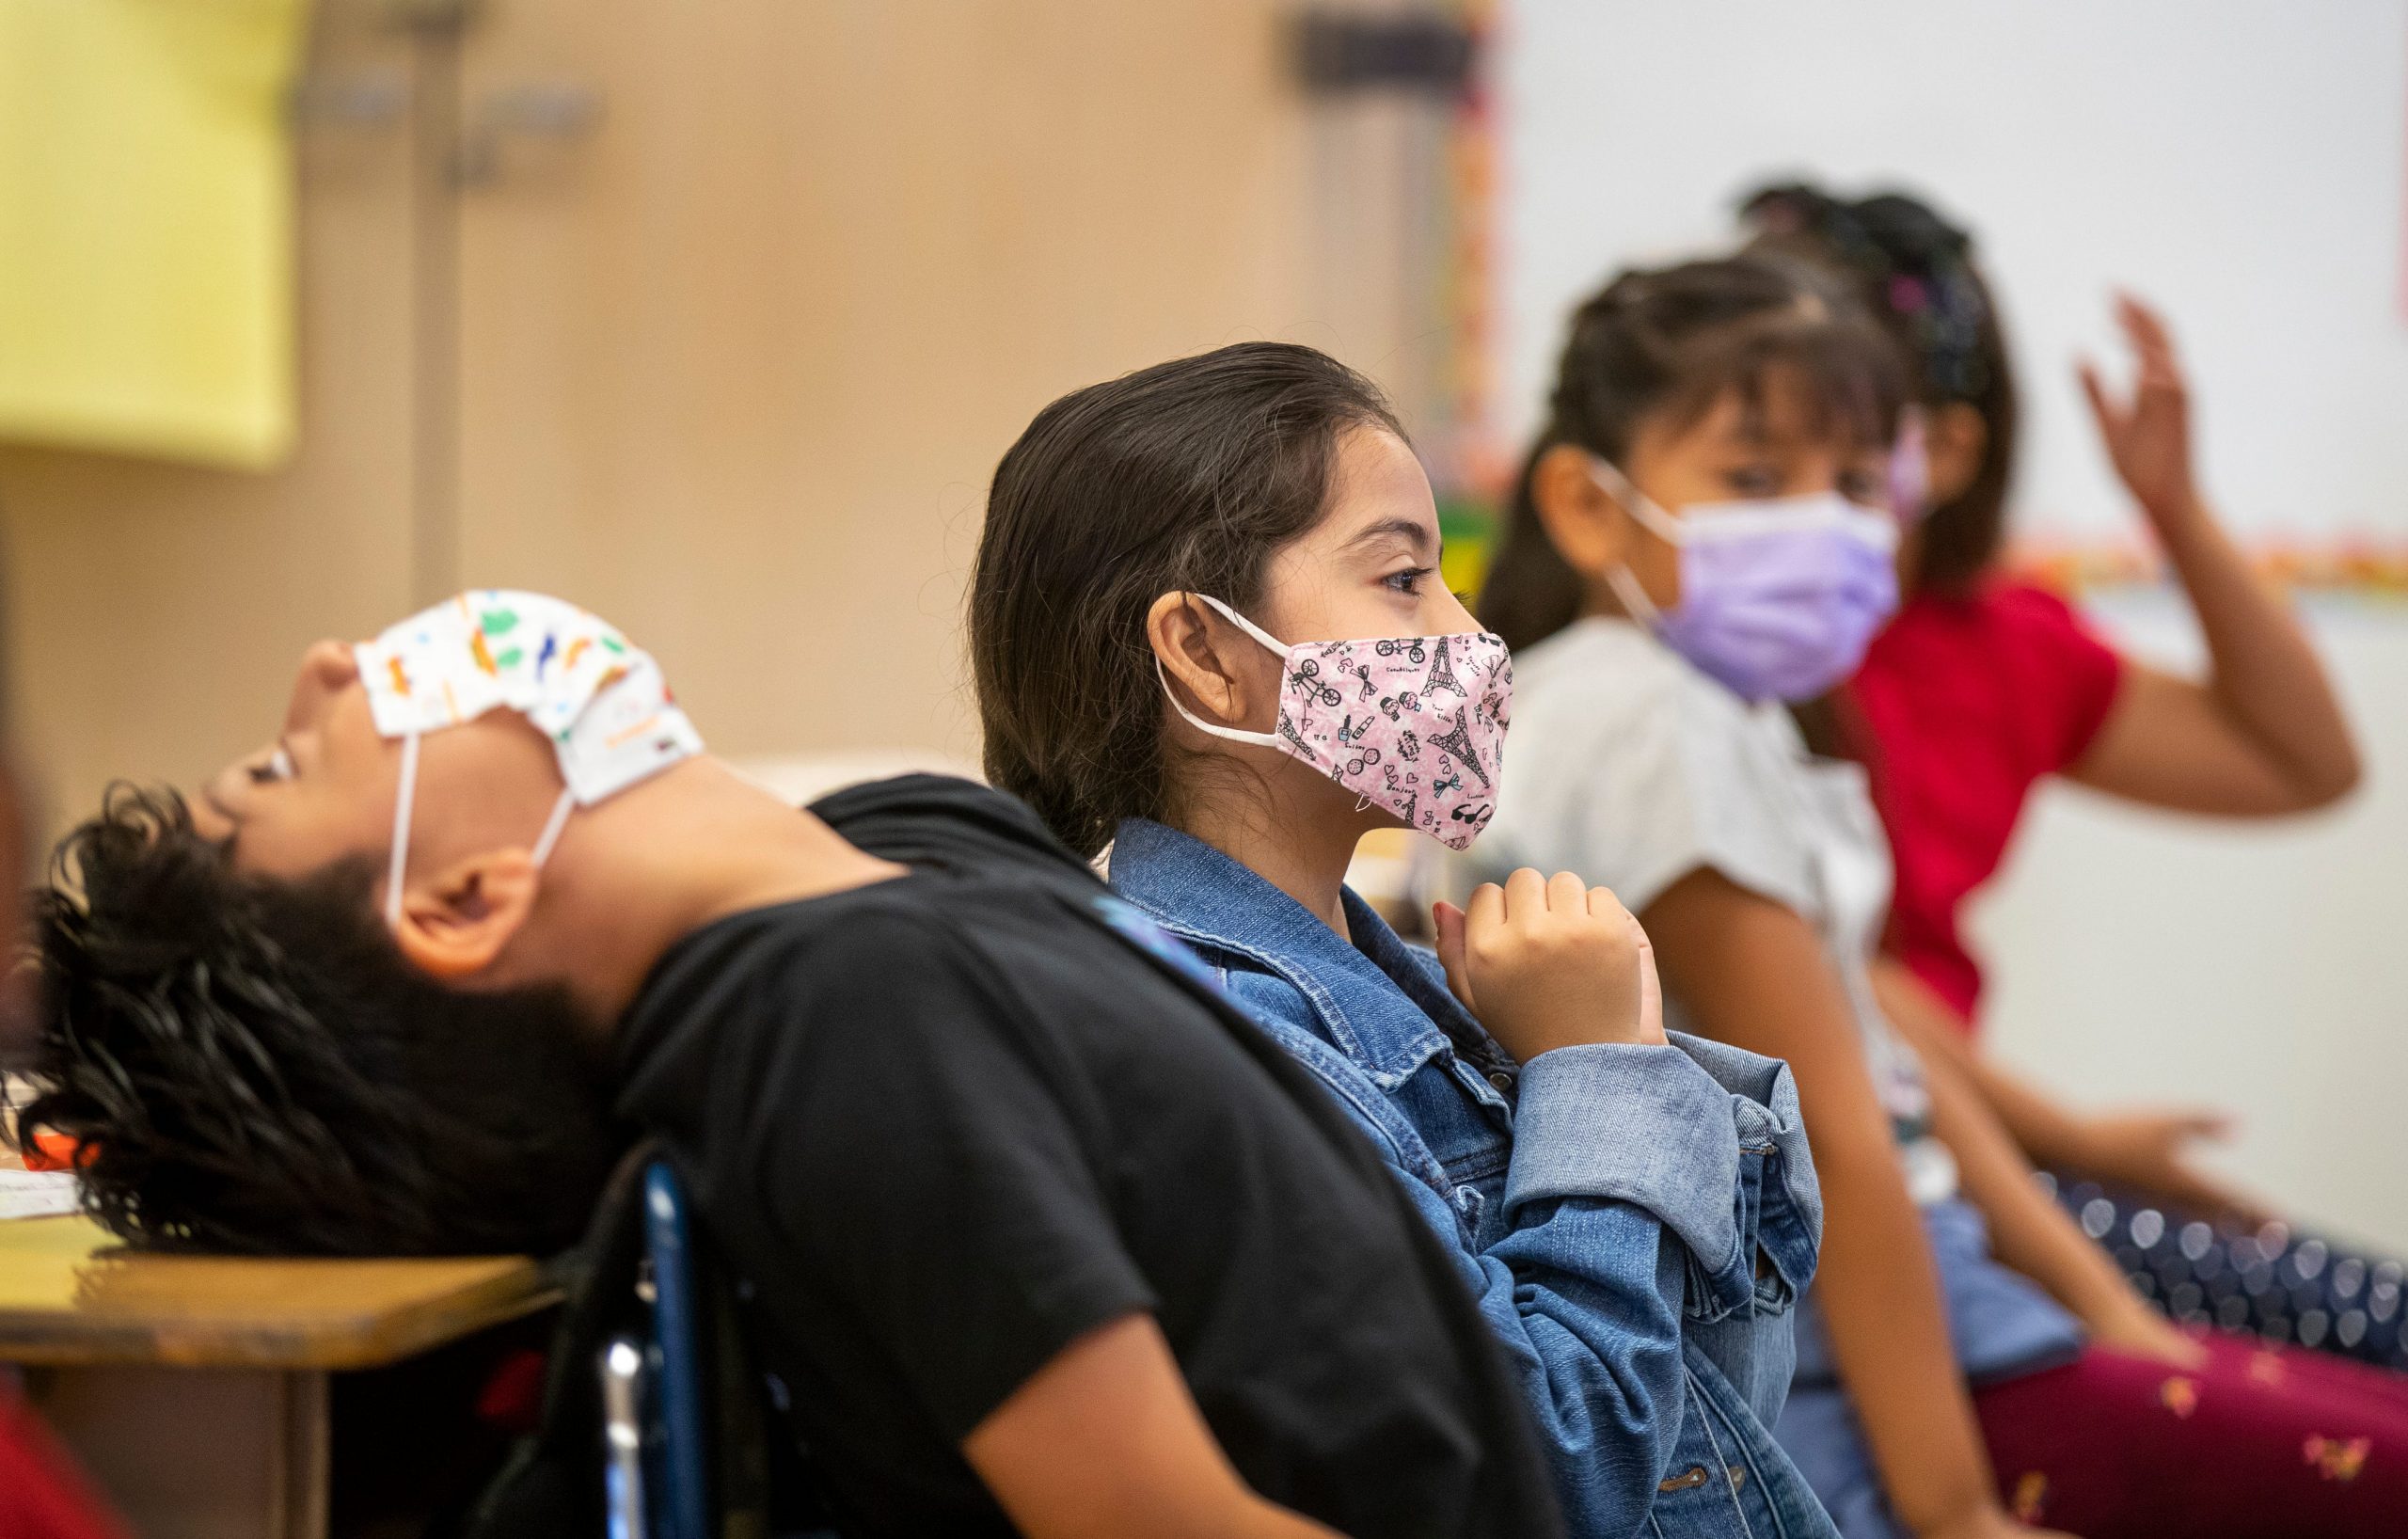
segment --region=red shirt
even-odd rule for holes
[[[131,1531],[111,1515],[53,1436],[24,1403],[5,1388],[0,1388],[0,1539],[126,1539]]]
[[[2000,579],[1962,595],[1922,595],[1909,599],[1872,645],[1849,690],[1870,741],[1873,794],[1893,849],[1896,881],[1888,947],[1972,1025],[1983,985],[1980,965],[1965,945],[1957,925],[1962,905],[1998,868],[2035,782],[2071,764],[2087,750],[2113,707],[2121,674],[2121,658],[2083,627],[2063,600],[2036,587]]]

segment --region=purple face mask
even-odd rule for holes
[[[1681,599],[1673,611],[1658,611],[1625,565],[1605,575],[1631,615],[1688,661],[1750,701],[1814,699],[1853,674],[1873,636],[1899,603],[1893,558],[1899,531],[1892,514],[1852,502],[1835,491],[1790,498],[1691,505],[1677,519],[1643,495],[1612,465],[1595,459],[1596,479],[1644,527],[1679,549]]]

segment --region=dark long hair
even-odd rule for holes
[[[2020,424],[2018,391],[1997,301],[1975,259],[1971,234],[1920,199],[1895,191],[1846,200],[1806,182],[1767,185],[1743,199],[1742,215],[1756,232],[1750,248],[1814,261],[1845,280],[1906,356],[1918,401],[1929,406],[1962,404],[1976,411],[1986,426],[1986,442],[1974,476],[1959,495],[1930,509],[1920,529],[1919,550],[1909,587],[1961,592],[1994,562],[2004,540],[2007,498]]]
[[[1502,536],[1479,600],[1480,619],[1517,650],[1545,639],[1579,617],[1586,596],[1584,582],[1555,548],[1537,508],[1533,482],[1540,458],[1552,449],[1568,443],[1621,465],[1641,423],[1661,414],[1691,421],[1731,389],[1759,396],[1771,374],[1788,370],[1803,376],[1814,409],[1863,442],[1885,443],[1894,435],[1903,391],[1893,350],[1847,298],[1799,263],[1746,255],[1621,274],[1575,310],[1549,400],[1549,416],[1523,464]]]
[[[1165,817],[1175,790],[1163,725],[1164,700],[1145,627],[1149,607],[1166,591],[1205,592],[1244,611],[1258,600],[1270,555],[1317,524],[1326,505],[1337,442],[1347,429],[1369,426],[1403,436],[1390,406],[1370,380],[1307,346],[1252,341],[1155,366],[1065,395],[1043,409],[1001,460],[992,484],[969,602],[971,650],[990,781],[1028,801],[1060,838],[1086,857],[1102,849],[1124,817]]]
[[[444,986],[409,966],[375,914],[371,863],[341,863],[306,881],[282,881],[239,876],[173,793],[121,785],[59,847],[52,882],[34,896],[40,1000],[30,1072],[39,1092],[23,1112],[20,1136],[53,1129],[74,1145],[86,1206],[115,1233],[143,1245],[255,1253],[412,1254],[553,1251],[578,1237],[626,1136],[611,1119],[610,1069],[558,987],[474,992]]]

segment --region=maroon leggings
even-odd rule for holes
[[[2019,1518],[2092,1539],[2354,1539],[2408,1535],[2408,1378],[2328,1356],[2260,1345],[2253,1339],[2211,1333],[2202,1337],[2210,1360],[2193,1371],[2105,1350],[2088,1349],[2077,1361],[1977,1390],[1976,1405],[2004,1496]]]

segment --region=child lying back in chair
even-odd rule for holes
[[[784,1430],[808,1447],[848,1533],[1546,1534],[1560,1531],[1518,1395],[1440,1246],[1337,1107],[1012,800],[965,783],[921,776],[856,788],[797,813],[709,757],[652,658],[584,611],[534,594],[467,593],[356,645],[322,642],[306,654],[277,738],[188,795],[120,787],[65,844],[37,915],[41,997],[27,1126],[73,1139],[89,1209],[135,1244],[286,1254],[549,1251],[577,1236],[615,1158],[639,1129],[661,1137],[687,1175],[707,1241],[735,1277],[757,1360],[779,1382]]]

